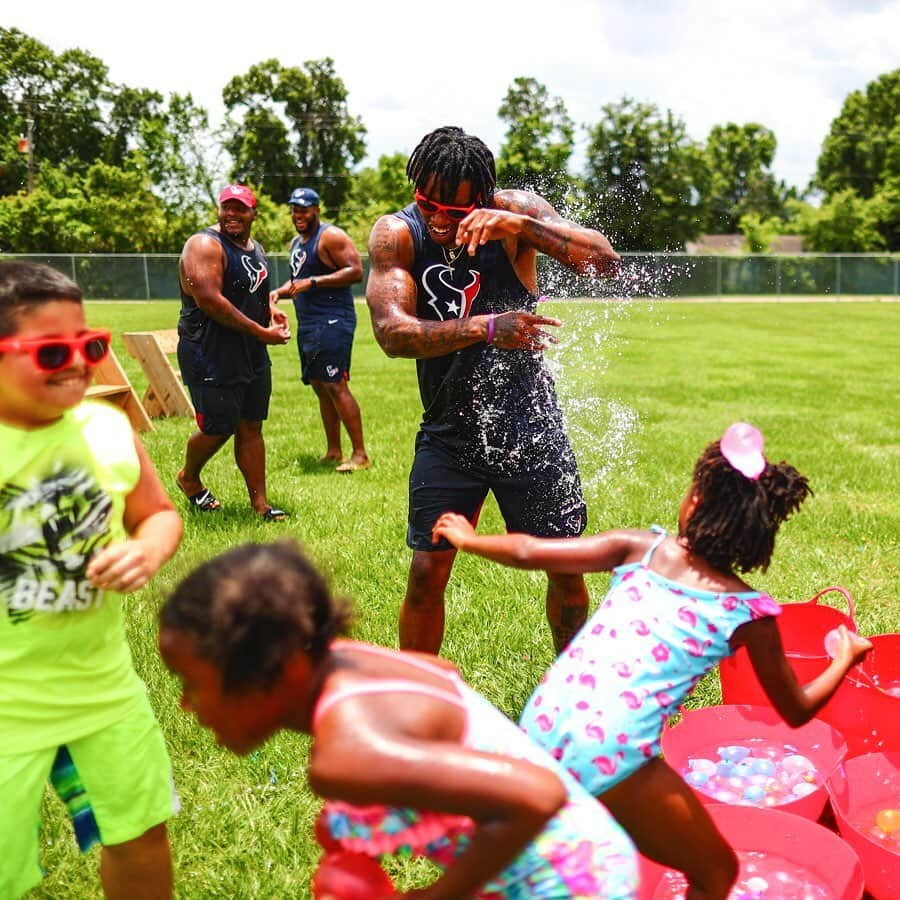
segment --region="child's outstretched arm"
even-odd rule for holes
[[[476,824],[467,850],[428,888],[411,892],[408,896],[430,900],[454,900],[471,895],[515,860],[566,802],[566,789],[553,771],[523,760],[472,750],[454,741],[403,734],[384,724],[386,707],[373,710],[373,694],[342,700],[325,714],[316,729],[308,774],[310,785],[318,795],[363,806],[384,804],[470,817]],[[444,703],[432,710],[419,698],[424,720],[445,719]]]
[[[127,541],[108,545],[93,557],[86,570],[87,577],[95,586],[120,593],[128,593],[142,588],[175,552],[180,543],[183,531],[182,519],[169,498],[140,440],[135,433],[134,440],[140,464],[139,481],[125,499],[124,524],[129,536]]]
[[[539,538],[520,533],[478,535],[469,521],[462,515],[448,512],[441,515],[433,528],[433,541],[442,537],[459,549],[515,568],[546,570],[559,573],[575,573],[607,571],[633,558],[640,558],[646,547],[647,532],[623,529],[586,537],[564,538]]]
[[[752,666],[762,687],[773,706],[790,726],[797,727],[808,722],[832,696],[851,667],[862,660],[872,647],[871,642],[840,625],[835,657],[825,671],[805,685],[799,683],[787,660],[774,616],[766,617],[743,625],[735,631],[731,642],[733,647],[746,646]]]

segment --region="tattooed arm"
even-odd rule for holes
[[[460,223],[457,239],[459,244],[467,244],[469,253],[474,254],[477,246],[491,240],[503,240],[510,259],[523,283],[532,290],[536,290],[535,256],[539,252],[550,256],[579,274],[594,277],[613,277],[619,273],[620,258],[605,236],[595,230],[582,227],[560,216],[548,202],[536,194],[519,190],[502,190],[495,193],[493,208],[476,209]]]
[[[417,288],[411,272],[414,259],[413,241],[407,226],[395,216],[387,215],[377,221],[370,235],[369,246],[370,273],[365,292],[376,339],[387,355],[393,357],[426,358],[443,356],[488,339],[491,316],[485,315],[436,321],[419,318],[416,314]],[[556,340],[543,331],[542,325],[560,325],[559,320],[522,312],[510,312],[494,316],[493,344],[502,349],[539,349]]]

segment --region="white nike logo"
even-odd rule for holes
[[[331,319],[327,320],[328,325],[335,324],[340,320],[336,319]]]

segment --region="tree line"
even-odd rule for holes
[[[376,218],[410,202],[405,166],[410,147],[381,157],[375,166],[359,167],[366,154],[366,124],[350,112],[347,90],[330,57],[287,68],[275,59],[262,61],[224,85],[225,122],[215,130],[190,94],[169,94],[110,82],[107,65],[86,51],[74,48],[58,54],[18,29],[0,28],[0,251],[23,253],[177,253],[188,235],[212,221],[218,188],[229,180],[250,184],[261,199],[255,233],[269,249],[283,249],[295,233],[283,205],[292,188],[303,182],[321,195],[324,216],[344,228],[361,249]],[[801,234],[807,250],[823,252],[900,251],[900,68],[849,94],[823,141],[813,181],[801,192],[776,178],[772,169],[778,139],[764,124],[729,122],[713,127],[704,142],[690,139],[685,122],[675,112],[627,97],[602,105],[596,122],[588,125],[584,171],[570,171],[577,129],[562,100],[531,76],[515,77],[496,112],[506,131],[497,153],[498,184],[536,190],[576,221],[601,229],[622,251],[674,251],[704,233],[743,233],[747,250],[765,252],[780,233]]]

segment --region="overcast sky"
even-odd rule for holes
[[[172,0],[122,5],[100,0],[30,0],[6,6],[0,20],[5,28],[16,27],[58,52],[78,46],[107,64],[112,81],[133,87],[192,94],[218,124],[224,113],[220,92],[229,79],[264,59],[275,58],[287,67],[330,56],[349,93],[347,108],[367,126],[368,165],[384,153],[409,152],[424,134],[439,125],[456,124],[480,136],[497,152],[504,135],[497,111],[514,77],[533,77],[564,102],[577,127],[574,169],[583,164],[586,135],[582,125],[597,123],[603,106],[627,96],[669,110],[683,120],[691,137],[702,142],[715,124],[758,122],[773,130],[778,141],[775,175],[802,189],[813,175],[820,147],[847,94],[900,65],[900,0],[790,0],[753,4],[731,0],[458,0],[454,3],[417,0],[240,3]]]

